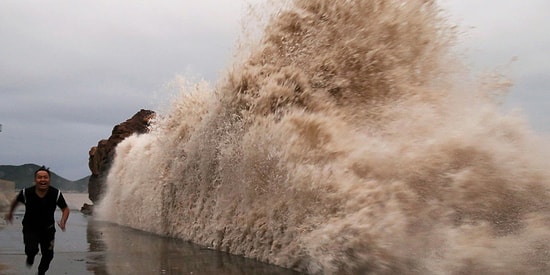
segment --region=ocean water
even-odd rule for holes
[[[548,142],[535,134],[521,116],[503,112],[500,103],[510,83],[501,78],[476,78],[467,70],[453,50],[457,34],[436,1],[414,0],[288,0],[267,10],[259,10],[262,29],[245,38],[234,64],[218,83],[189,83],[182,85],[180,95],[166,111],[161,109],[148,134],[129,137],[117,146],[115,159],[108,178],[108,190],[97,211],[100,219],[164,236],[173,237],[214,249],[313,274],[550,274],[550,168]]]

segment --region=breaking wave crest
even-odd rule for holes
[[[520,116],[501,113],[498,94],[501,82],[489,87],[469,80],[451,53],[455,31],[434,1],[340,0],[297,0],[281,6],[268,22],[261,42],[213,88],[203,83],[181,86],[182,92],[165,114],[159,115],[148,134],[129,137],[118,145],[115,159],[108,178],[108,190],[98,210],[100,218],[135,228],[191,241],[198,244],[309,273],[439,274],[550,273],[550,174],[547,145],[532,132]]]

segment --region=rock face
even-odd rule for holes
[[[113,161],[116,147],[121,141],[135,133],[140,134],[148,132],[148,127],[151,120],[155,115],[154,111],[142,109],[129,119],[122,123],[115,126],[112,131],[111,136],[106,140],[100,140],[97,146],[93,146],[89,152],[89,167],[91,174],[88,184],[89,199],[95,204],[100,198],[105,188],[105,180]]]

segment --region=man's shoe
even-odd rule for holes
[[[33,265],[34,261],[34,256],[27,256],[26,261],[26,263],[27,267],[31,267]]]

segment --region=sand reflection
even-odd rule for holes
[[[94,274],[98,275],[113,274],[242,274],[300,274],[290,270],[229,254],[211,250],[177,239],[163,237],[110,223],[97,221],[93,217],[84,215],[77,210],[87,198],[87,194],[74,194],[68,193],[66,198],[71,208],[71,214],[66,232],[59,230],[56,235],[56,242],[55,255],[49,271],[50,274]],[[25,265],[25,258],[21,230],[24,207],[19,207],[14,216],[13,224],[6,225],[4,220],[0,218],[0,274],[7,275],[34,274],[36,266],[29,270]],[[60,211],[56,211],[56,220],[60,219]]]
[[[162,237],[145,232],[105,222],[97,221],[90,219],[87,228],[87,240],[89,244],[88,270],[96,274],[240,274],[300,274],[296,272],[242,257],[208,249],[177,239]]]

